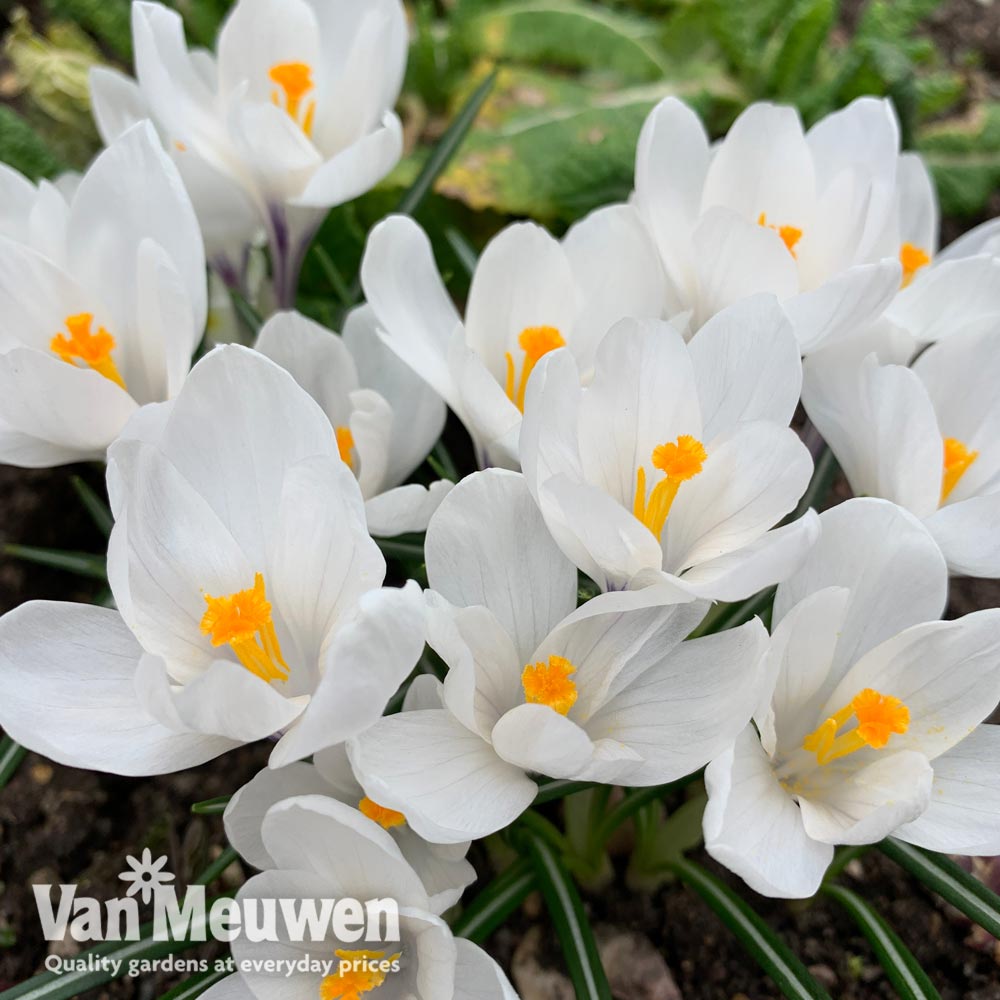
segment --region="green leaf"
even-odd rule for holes
[[[213,970],[198,974],[187,979],[160,997],[160,1000],[194,1000],[207,990],[211,986],[232,974],[230,970],[224,968],[217,971]]]
[[[573,781],[568,779],[549,779],[539,781],[539,790],[531,805],[536,806],[563,798],[581,791],[587,790],[595,787],[594,783]]]
[[[62,570],[82,576],[107,581],[106,562],[105,556],[88,553],[28,546],[10,543],[3,546],[5,554],[26,561]]]
[[[74,475],[71,479],[71,483],[81,502],[96,525],[105,537],[109,536],[114,524],[114,518],[105,500],[96,493],[81,477]]]
[[[234,310],[241,321],[253,338],[257,335],[263,323],[263,317],[247,299],[237,291],[230,289],[230,295]]]
[[[478,256],[475,250],[462,233],[450,226],[445,232],[445,237],[468,276],[473,277],[478,261]]]
[[[787,518],[785,523],[789,523],[800,518],[809,508],[823,509],[823,503],[828,497],[839,470],[839,466],[833,452],[828,446],[824,446],[823,450],[815,463],[814,472],[808,488],[800,500],[794,512]]]
[[[792,6],[781,27],[786,32],[771,65],[767,90],[771,95],[794,99],[798,91],[816,75],[816,65],[820,52],[826,41],[835,19],[837,5],[835,0],[800,0]]]
[[[880,964],[902,1000],[940,1000],[940,995],[915,958],[884,919],[865,901],[850,890],[835,884],[826,884],[822,891],[835,900],[847,911],[870,943]]]
[[[130,62],[132,57],[131,16],[131,5],[129,0],[48,0],[47,6],[51,14],[65,19],[85,30],[95,37],[124,62]]]
[[[1000,938],[1000,897],[947,857],[897,840],[889,839],[879,845],[881,851],[922,883],[995,937]]]
[[[618,13],[578,0],[513,0],[513,2],[492,3],[473,15],[460,18],[456,28],[458,42],[473,57],[481,56],[571,70],[592,70],[614,73],[623,83],[643,83],[661,79],[668,69],[664,55],[655,44],[656,25],[637,16]]]
[[[791,1000],[831,1000],[828,994],[812,976],[791,950],[752,908],[724,884],[700,866],[687,859],[677,859],[670,863],[671,870],[690,888],[695,891],[737,938],[755,961],[772,979],[783,995]]]
[[[559,856],[547,839],[535,830],[531,823],[524,823],[523,834],[528,855],[533,865],[535,876],[555,928],[578,1000],[612,1000],[610,988],[598,952],[597,947],[578,892]],[[532,818],[530,813],[523,820]]]
[[[231,798],[228,794],[214,798],[197,802],[192,805],[190,809],[192,814],[203,815],[219,815],[223,813]]]
[[[240,858],[233,847],[227,846],[213,862],[202,872],[191,881],[193,885],[209,885],[227,868]]]
[[[0,741],[0,788],[4,787],[14,775],[27,752],[25,748],[6,735]]]
[[[26,121],[10,108],[0,105],[0,160],[19,171],[30,179],[36,181],[41,178],[50,177],[66,169],[66,165],[49,147],[43,138]]]
[[[528,859],[520,858],[488,884],[463,910],[453,923],[452,930],[455,935],[482,944],[522,903],[535,886],[535,874],[531,863]]]

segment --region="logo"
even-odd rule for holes
[[[68,937],[80,943],[140,940],[140,904],[153,907],[153,940],[231,941],[243,937],[252,942],[327,943],[323,950],[363,941],[365,949],[375,943],[400,941],[398,904],[391,898],[375,898],[363,901],[349,897],[335,898],[217,898],[208,903],[204,885],[191,885],[179,900],[173,873],[166,870],[167,856],[153,859],[149,849],[143,850],[140,858],[126,856],[127,869],[118,876],[128,887],[124,896],[103,901],[77,894],[77,885],[34,884],[33,891],[43,933],[47,941],[61,941]],[[358,951],[354,955],[384,957],[382,952]]]

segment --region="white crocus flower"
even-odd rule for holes
[[[640,591],[600,595],[577,609],[577,572],[553,543],[520,475],[504,470],[489,470],[471,475],[455,487],[430,521],[425,548],[429,586],[428,641],[450,668],[434,706],[384,718],[347,746],[351,761],[367,795],[383,807],[401,812],[413,830],[432,842],[453,843],[490,834],[513,822],[534,798],[538,788],[529,774],[637,786],[669,782],[697,769],[729,742],[751,716],[760,680],[758,668],[767,638],[759,620],[718,635],[682,642],[705,614],[705,602],[671,603],[677,596],[671,588],[651,586]]]
[[[447,402],[471,434],[480,465],[518,469],[518,436],[529,375],[542,356],[564,345],[573,353],[584,376],[590,371],[598,344],[613,323],[626,316],[659,316],[662,309],[662,279],[652,243],[626,207],[612,207],[595,212],[571,228],[562,243],[534,223],[517,223],[506,228],[486,246],[476,267],[463,320],[452,303],[438,273],[428,237],[413,220],[397,215],[381,222],[370,234],[362,266],[362,284],[386,343]]]
[[[168,146],[173,149],[213,242],[222,248],[246,234],[247,206],[251,204],[269,235],[278,305],[291,306],[303,253],[328,209],[365,193],[393,168],[402,153],[402,125],[393,110],[402,82],[409,42],[405,13],[400,0],[239,0],[221,28],[216,55],[187,49],[181,15],[158,3],[137,2],[131,8],[137,84],[122,75],[99,71],[91,81],[96,116],[104,134],[113,136],[123,121],[148,114]]]
[[[116,520],[109,547],[108,574],[118,611],[92,606],[46,602],[28,602],[0,619],[0,724],[14,739],[64,764],[127,774],[162,773],[197,764],[242,743],[283,733],[271,755],[271,766],[283,765],[350,737],[376,720],[423,650],[423,607],[416,585],[382,590],[385,561],[366,531],[363,504],[355,478],[341,459],[327,417],[285,370],[244,347],[217,348],[194,368],[174,402],[142,409],[110,452],[109,489]]]
[[[314,764],[294,763],[277,770],[265,769],[236,792],[226,809],[224,818],[227,839],[246,861],[259,869],[274,867],[274,861],[268,853],[261,836],[262,820],[272,805],[291,797],[302,795],[329,796],[356,809],[391,835],[403,856],[420,878],[428,894],[433,912],[442,912],[458,902],[465,888],[476,879],[475,871],[465,858],[471,842],[452,844],[431,844],[411,829],[402,813],[386,808],[366,797],[351,768],[345,746],[324,749],[313,756]],[[433,684],[435,680],[426,674],[415,679]],[[408,693],[406,709],[415,705]],[[411,690],[424,686],[415,682]]]
[[[659,104],[645,121],[638,144],[633,205],[655,239],[670,288],[668,313],[688,310],[695,330],[724,307],[755,292],[771,292],[780,299],[791,320],[803,353],[854,332],[880,315],[899,287],[901,272],[895,228],[895,189],[899,144],[898,125],[889,102],[863,97],[804,131],[795,108],[757,102],[744,111],[714,149],[696,113],[672,96]]]
[[[140,405],[167,399],[179,390],[204,330],[207,306],[203,247],[195,215],[180,179],[147,124],[133,127],[94,161],[69,202],[55,186],[43,183],[37,190],[9,170],[0,179],[0,188],[13,199],[6,204],[0,239],[0,462],[37,467],[104,457],[107,448]]]
[[[330,420],[341,456],[356,475],[363,495],[370,533],[382,537],[426,529],[430,516],[453,484],[439,480],[428,488],[417,484],[401,485],[425,459],[442,433],[447,412],[439,396],[378,339],[370,310],[364,306],[349,315],[342,338],[298,313],[278,313],[262,327],[255,349],[284,367],[319,404]]]
[[[394,901],[398,910],[399,939],[388,939],[392,923],[383,917],[377,938],[368,936],[364,910],[360,934],[347,941],[338,937],[330,920],[324,923],[322,937],[291,935],[288,922],[278,922],[278,941],[253,942],[241,934],[230,946],[238,971],[203,993],[206,1000],[458,1000],[517,1000],[517,995],[495,961],[470,941],[455,939],[425,887],[390,835],[352,808],[326,796],[306,795],[290,798],[271,807],[263,818],[258,836],[269,861],[266,870],[247,881],[236,898],[245,904],[254,901],[260,911],[275,899],[315,905],[318,913],[323,900]],[[299,963],[305,958],[312,963],[329,963],[329,970],[287,972],[286,963]]]
[[[1000,334],[993,332],[950,337],[928,348],[909,369],[900,365],[880,366],[873,355],[860,362],[819,356],[806,360],[803,396],[808,415],[834,452],[855,494],[882,497],[905,507],[923,521],[940,546],[952,573],[1000,578],[1000,408],[997,403],[997,386],[1000,381]]]
[[[773,528],[793,510],[809,482],[813,464],[808,451],[788,425],[798,399],[802,371],[796,341],[776,300],[758,295],[725,310],[706,325],[687,346],[678,332],[664,322],[624,320],[599,344],[592,384],[583,389],[575,360],[565,350],[543,360],[529,387],[520,444],[524,474],[549,528],[564,553],[605,591],[660,581],[701,597],[733,602],[779,581],[795,569],[819,529],[813,512],[784,527]]]
[[[821,514],[824,533],[800,570],[777,588],[768,685],[754,721],[706,771],[709,802],[703,818],[707,852],[764,895],[799,898],[817,891],[836,846],[874,843],[890,835],[940,852],[993,855],[1000,853],[1000,727],[981,724],[1000,699],[1000,609],[983,610],[954,621],[937,621],[946,601],[947,577],[943,560],[930,535],[913,516],[887,501],[857,498]]]

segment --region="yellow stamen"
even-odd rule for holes
[[[174,143],[175,148],[180,152],[187,152],[187,145],[183,141],[179,140],[175,140]]]
[[[201,633],[211,636],[212,646],[230,645],[242,664],[255,675],[268,682],[287,680],[289,669],[283,657],[273,623],[271,605],[266,596],[263,574],[257,572],[252,588],[221,597],[204,596],[207,606],[200,625]]]
[[[803,230],[790,225],[777,226],[768,224],[766,218],[766,213],[761,212],[758,218],[758,225],[769,228],[777,232],[791,255],[796,258],[795,247],[803,235]]]
[[[313,89],[312,70],[308,64],[300,62],[287,62],[273,65],[269,71],[269,79],[280,87],[284,94],[284,108],[290,117],[299,124],[306,135],[311,137],[315,112],[316,101],[309,101],[304,110],[304,116],[300,122],[303,98]],[[278,108],[282,106],[281,94],[276,89],[272,94],[272,101]]]
[[[897,698],[866,687],[850,703],[826,720],[803,741],[803,749],[815,753],[819,764],[824,765],[868,746],[874,749],[883,749],[888,743],[892,734],[905,734],[909,728],[910,714],[908,707]],[[838,736],[839,730],[854,716],[857,721],[857,726]]]
[[[65,325],[69,333],[69,338],[62,334],[56,334],[50,341],[50,350],[67,363],[75,365],[77,359],[125,390],[126,386],[111,355],[116,346],[115,340],[105,328],[99,327],[97,332],[92,334],[90,330],[94,316],[88,312],[69,316],[65,320]]]
[[[372,963],[397,962],[402,952],[390,956],[386,960],[384,951],[346,950],[336,950],[335,955],[340,960],[338,971],[324,978],[320,985],[320,1000],[359,1000],[364,995],[382,986],[388,973]]]
[[[918,270],[930,263],[930,256],[925,250],[909,243],[903,243],[900,249],[899,258],[903,270],[901,288],[909,285]]]
[[[380,805],[367,797],[363,797],[358,804],[359,811],[368,818],[374,821],[387,830],[397,826],[405,825],[406,820],[404,814]]]
[[[570,661],[557,655],[551,655],[546,663],[542,661],[526,665],[522,673],[522,683],[527,702],[531,704],[545,704],[561,715],[566,716],[577,700],[578,694],[576,685],[569,677],[577,670]]]
[[[653,467],[665,473],[665,477],[654,487],[647,500],[646,491],[646,473],[643,465],[638,468],[633,510],[634,516],[645,524],[658,539],[662,533],[664,525],[681,484],[699,474],[708,456],[703,444],[691,435],[680,435],[675,441],[656,446],[651,456]]]
[[[979,451],[970,451],[964,443],[954,438],[944,438],[944,454],[942,488],[940,501],[943,505],[964,474],[975,461],[979,455]]]
[[[353,435],[349,427],[345,426],[339,426],[335,428],[336,440],[340,457],[349,467],[353,468],[352,451],[354,447],[354,440]]]
[[[559,330],[551,326],[526,327],[519,335],[518,342],[525,355],[519,383],[515,384],[515,364],[511,352],[506,353],[507,372],[506,377],[506,395],[523,413],[526,388],[531,372],[541,357],[553,350],[564,347],[566,343]]]

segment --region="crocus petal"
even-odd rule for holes
[[[202,995],[207,1000],[253,1000],[254,995],[246,981],[238,972],[226,977],[208,988]]]
[[[1000,577],[1000,533],[996,530],[1000,522],[1000,493],[983,497],[975,497],[942,507],[924,522],[941,549],[952,573],[964,575],[991,578]]]
[[[78,369],[51,355],[19,347],[0,356],[0,449],[0,461],[31,467],[38,467],[88,459],[99,460],[136,408],[135,402],[115,384],[94,371]]]
[[[750,720],[759,693],[761,661],[767,646],[767,634],[760,621],[756,619],[740,627],[683,643],[630,683],[622,692],[609,700],[586,724],[587,734],[595,741],[614,738],[643,758],[629,773],[628,784],[651,785],[672,781],[701,767],[723,751]]]
[[[752,727],[748,726],[730,747],[708,765],[704,776],[709,798],[703,821],[706,851],[717,861],[736,873],[754,890],[765,895],[781,898],[808,898],[816,893],[833,855],[833,847],[813,840],[806,834],[798,805],[781,787]]]
[[[941,263],[948,261],[976,255],[986,253],[996,256],[1000,250],[1000,219],[991,219],[970,230],[943,249],[937,256],[937,261]]]
[[[919,846],[944,853],[994,857],[1000,853],[1000,827],[996,821],[1000,810],[1000,726],[984,725],[978,727],[963,740],[933,761],[934,775],[928,808],[915,820],[895,830],[895,836]]]
[[[270,767],[278,767],[355,736],[380,718],[388,701],[415,666],[424,646],[423,608],[418,585],[411,580],[403,589],[383,588],[362,594],[355,615],[334,631],[324,646],[322,676],[307,709],[293,728],[287,731],[271,753]]]
[[[19,172],[6,164],[1,164],[0,169],[0,223],[0,235],[17,243],[22,243],[27,240],[29,218],[36,195],[36,187]]]
[[[700,474],[682,484],[667,520],[664,565],[670,571],[677,572],[735,551],[756,540],[792,510],[807,487],[812,471],[812,462],[808,451],[793,430],[764,421],[740,424],[707,444],[708,457]]]
[[[853,845],[875,843],[892,833],[897,827],[918,817],[926,809],[930,799],[933,771],[925,756],[920,753],[904,751],[883,756],[865,766],[852,771],[846,769],[825,784],[821,792],[798,797],[806,834],[815,840],[832,845]]]
[[[150,111],[140,88],[135,80],[118,70],[105,66],[92,66],[89,72],[89,83],[91,106],[96,126],[104,144],[109,145],[135,124],[150,117]]]
[[[935,621],[912,626],[871,650],[851,668],[836,687],[819,717],[831,716],[864,689],[870,688],[898,698],[910,709],[910,726],[904,734],[893,734],[889,743],[891,750],[912,749],[932,760],[959,742],[989,715],[1000,699],[1000,608],[972,613],[953,621]]]
[[[776,232],[743,218],[728,208],[714,206],[700,218],[692,236],[700,291],[699,309],[695,321],[700,324],[727,306],[755,293],[770,292],[783,301],[799,291],[799,282],[795,261]]]
[[[439,395],[379,338],[374,310],[368,305],[354,309],[348,316],[343,327],[343,339],[354,360],[361,385],[375,390],[391,405],[393,412],[393,433],[389,451],[386,478],[390,487],[404,482],[417,467],[422,464],[442,433],[446,417],[446,407]],[[424,530],[426,524],[420,528],[403,530]]]
[[[580,291],[577,319],[572,330],[571,349],[584,373],[591,369],[596,348],[611,327],[623,316],[658,318],[663,310],[666,291],[662,269],[656,254],[656,248],[633,207],[626,205],[612,205],[592,212],[570,228],[564,240],[564,248]]]
[[[522,475],[493,469],[471,475],[458,484],[443,501],[431,521],[424,544],[429,586],[458,607],[482,605],[491,611],[514,640],[515,646],[524,663],[545,636],[576,606],[577,581],[575,568],[558,550],[528,492]]]
[[[455,843],[486,836],[512,823],[532,802],[538,787],[518,768],[503,761],[481,737],[469,731],[446,710],[422,710],[384,718],[348,744],[351,761],[367,795],[384,806],[402,811],[413,830],[434,843]]]
[[[844,502],[820,515],[823,532],[800,569],[777,587],[772,622],[779,623],[792,606],[809,595],[830,586],[845,587],[852,592],[831,670],[839,676],[868,650],[911,625],[939,618],[944,609],[947,587],[947,571],[940,552],[929,533],[916,518],[895,505],[883,500],[860,498]]]
[[[704,438],[708,440],[744,421],[767,420],[786,426],[793,416],[801,389],[802,375],[799,347],[783,310],[774,297],[761,295],[751,297],[725,309],[707,322],[689,343],[702,417]]]
[[[373,187],[392,170],[402,155],[403,145],[402,123],[394,112],[386,111],[379,127],[324,163],[316,169],[301,194],[292,199],[292,204],[323,209],[339,205],[358,197]]]
[[[518,1000],[518,996],[497,963],[481,948],[469,941],[459,938],[455,942],[459,954],[455,970],[455,1000]]]
[[[129,775],[164,774],[191,767],[215,757],[236,745],[233,740],[189,731],[173,731],[160,724],[141,708],[136,692],[135,675],[143,651],[116,611],[91,606],[46,602],[28,602],[0,619],[0,725],[14,740],[66,765]]]
[[[278,802],[301,795],[322,795],[331,793],[330,785],[314,766],[303,763],[294,763],[277,771],[266,767],[234,793],[225,809],[224,822],[227,839],[244,860],[258,869],[272,868],[276,864],[264,845],[261,833],[262,822],[269,809]]]
[[[261,835],[264,846],[278,868],[311,872],[341,888],[340,894],[364,900],[385,895],[387,886],[393,886],[397,903],[402,906],[414,905],[426,908],[427,896],[419,879],[404,859],[396,843],[387,832],[350,806],[324,795],[309,795],[285,800],[271,807],[263,821]]]
[[[908,243],[923,250],[933,256],[937,250],[939,227],[939,208],[933,180],[925,162],[919,154],[905,152],[900,155],[897,170],[897,182],[899,205],[899,233],[901,243]]]
[[[850,337],[879,317],[893,300],[899,289],[901,270],[898,261],[891,259],[853,267],[835,276],[814,290],[802,292],[785,301],[785,309],[794,329],[802,352],[807,354]]]
[[[436,268],[430,242],[422,229],[412,220],[403,216],[391,216],[374,227],[369,235],[361,270],[362,285],[388,346],[447,401],[452,402],[453,389],[447,367],[447,353],[452,334],[461,321]]]
[[[405,533],[426,531],[432,517],[455,484],[447,480],[440,480],[425,487],[419,484],[409,484],[392,489],[366,500],[365,509],[369,532],[376,537],[391,537]]]

